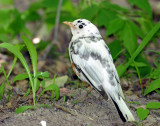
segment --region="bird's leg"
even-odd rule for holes
[[[83,102],[87,99],[89,94],[90,94],[93,89],[90,85],[89,87],[89,90],[88,90],[86,95],[84,99],[81,101]],[[86,82],[83,83],[88,84]]]
[[[87,92],[86,98],[89,94],[90,94],[93,89],[87,82],[83,81],[83,86],[84,84],[86,88],[88,85],[89,89]]]
[[[90,85],[89,89],[90,88],[87,92],[87,96],[86,94],[87,97],[91,92],[93,89]]]

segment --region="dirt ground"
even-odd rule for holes
[[[134,123],[123,123],[119,117],[117,112],[112,102],[111,101],[107,101],[105,100],[96,93],[98,92],[92,91],[92,94],[88,96],[84,102],[81,102],[80,101],[86,97],[86,91],[85,91],[81,89],[78,89],[74,91],[77,92],[75,96],[71,98],[67,98],[69,99],[63,104],[63,99],[62,97],[59,101],[55,101],[55,103],[62,106],[66,109],[70,111],[72,114],[60,109],[56,109],[55,107],[45,108],[42,107],[35,110],[28,110],[23,113],[19,114],[14,114],[14,112],[2,113],[0,113],[0,126],[41,126],[40,122],[42,121],[46,121],[46,125],[49,126],[135,126],[138,124]],[[144,122],[143,121],[144,126],[160,126],[160,110],[152,111],[151,110],[150,114]],[[146,98],[139,98],[135,95],[133,94],[131,95],[127,95],[127,99],[130,101],[135,101],[140,103],[142,107],[147,103],[147,102]],[[138,122],[139,120],[136,113],[136,108],[140,105],[133,104],[129,104],[127,103],[130,108],[130,109],[135,117],[135,118]],[[45,100],[45,104],[50,104],[49,100]],[[79,101],[80,102],[79,103],[74,104],[75,101]],[[159,100],[155,100],[153,101],[157,101]]]

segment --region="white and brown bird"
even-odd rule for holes
[[[132,114],[127,106],[124,101],[124,96],[121,87],[119,77],[116,70],[110,51],[108,47],[105,43],[96,26],[89,21],[85,19],[78,19],[72,22],[64,22],[64,24],[66,24],[70,26],[73,37],[72,38],[69,47],[69,54],[73,69],[77,76],[83,81],[88,83],[99,93],[105,98],[107,99],[108,98],[112,100],[123,122],[130,121],[135,121],[135,120]]]

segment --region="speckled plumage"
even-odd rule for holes
[[[134,121],[134,118],[132,114],[126,105],[124,101],[123,102],[124,96],[121,87],[120,82],[115,66],[114,66],[112,57],[110,51],[108,47],[105,43],[96,26],[94,25],[89,21],[85,19],[78,19],[68,24],[72,26],[71,29],[73,36],[69,46],[69,53],[71,62],[74,70],[76,74],[81,80],[86,82],[88,83],[98,92],[105,98],[109,97],[112,100],[116,107],[122,120],[125,121]]]

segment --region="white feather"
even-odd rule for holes
[[[83,81],[85,81],[93,85],[96,90],[100,91],[104,90],[108,96],[112,98],[113,103],[117,105],[125,119],[128,121],[135,121],[135,120],[132,114],[123,100],[124,96],[122,89],[120,85],[120,81],[114,63],[113,65],[113,60],[108,48],[103,39],[97,39],[102,36],[100,35],[98,30],[95,25],[94,25],[87,20],[83,19],[81,19],[83,23],[87,23],[86,24],[83,29],[79,29],[78,26],[78,20],[73,21],[73,25],[78,28],[76,29],[71,28],[71,29],[73,36],[71,42],[69,46],[69,51],[71,62],[72,62],[77,66],[79,67],[83,74],[78,77]],[[99,59],[94,59],[91,55],[91,53],[94,53],[98,55]],[[104,66],[101,61],[102,59],[106,60],[108,65]],[[90,36],[94,36],[96,37],[91,39],[96,39],[92,41],[91,42]],[[74,48],[75,53],[74,54],[73,49],[71,53],[71,48]],[[81,42],[79,44],[79,45],[75,43]],[[74,47],[70,45],[75,44]],[[84,57],[82,56],[87,55]],[[96,40],[96,42],[92,42],[95,41]]]

